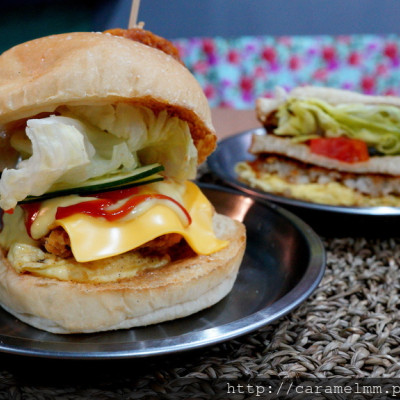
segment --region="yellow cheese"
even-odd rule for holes
[[[21,243],[35,245],[36,243],[27,233],[24,221],[24,213],[21,207],[16,207],[13,214],[4,213],[2,218],[3,226],[0,233],[0,245],[4,250],[8,250],[14,243]]]
[[[163,204],[158,204],[148,210],[141,215],[128,221],[109,222],[102,219],[80,214],[76,214],[56,222],[66,230],[70,238],[72,251],[77,261],[85,262],[109,257],[129,251],[159,236],[170,233],[180,233],[197,254],[211,254],[226,246],[227,242],[216,238],[212,228],[212,218],[213,210],[210,203],[194,183],[186,182],[186,191],[183,197],[183,205],[192,217],[192,223],[187,227],[173,209]]]
[[[86,201],[94,200],[96,198],[90,197],[81,197],[77,195],[72,195],[68,196],[64,196],[59,198],[55,198],[47,200],[42,203],[34,222],[31,227],[31,235],[33,239],[37,240],[43,237],[49,233],[50,229],[54,228],[55,221],[55,217],[58,207],[65,207],[80,203]],[[18,209],[19,207],[15,208]]]

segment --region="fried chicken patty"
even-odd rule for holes
[[[42,239],[43,245],[47,252],[51,253],[62,258],[68,258],[72,256],[71,245],[69,237],[66,231],[62,227],[58,227],[53,230],[51,230],[49,234]]]
[[[176,251],[176,245],[180,245],[180,242],[184,242],[181,235],[176,233],[169,233],[156,238],[142,245],[137,249],[144,255],[163,255],[170,254],[173,259],[177,258]],[[71,249],[71,243],[67,232],[60,226],[59,226],[49,232],[49,234],[42,238],[41,241],[43,246],[47,252],[62,258],[68,258],[73,256]]]
[[[142,28],[134,28],[126,29],[116,28],[105,31],[105,33],[109,33],[115,36],[119,36],[139,42],[146,45],[160,50],[176,59],[179,63],[184,64],[183,63],[180,57],[178,49],[168,40]]]

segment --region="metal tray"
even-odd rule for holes
[[[21,355],[66,359],[110,359],[143,357],[167,354],[194,349],[222,342],[253,331],[287,314],[310,296],[322,278],[325,266],[325,254],[321,241],[311,228],[289,212],[261,200],[247,196],[229,189],[223,189],[210,185],[201,185],[203,190],[219,212],[243,221],[247,227],[248,243],[243,262],[237,280],[231,293],[215,306],[186,318],[147,327],[94,334],[66,335],[56,335],[35,329],[19,321],[6,312],[0,309],[0,351]]]
[[[356,207],[336,206],[307,202],[269,193],[250,187],[239,180],[234,169],[236,164],[241,161],[254,159],[253,155],[248,152],[253,134],[265,134],[263,127],[242,132],[220,141],[216,150],[209,158],[207,162],[211,172],[225,183],[247,194],[261,198],[278,204],[295,213],[307,222],[319,233],[344,236],[343,235],[387,234],[391,235],[398,232],[389,230],[391,224],[396,220],[400,223],[400,207]]]

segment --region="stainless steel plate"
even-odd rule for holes
[[[323,276],[325,265],[325,254],[320,239],[305,223],[290,213],[260,200],[243,195],[235,191],[202,184],[203,190],[219,212],[243,221],[247,227],[248,243],[244,259],[237,280],[231,293],[217,305],[189,317],[148,327],[95,334],[77,335],[56,335],[38,330],[19,321],[4,311],[0,310],[0,351],[17,354],[53,358],[86,359],[109,359],[152,356],[199,348],[228,340],[253,331],[283,316],[303,302],[314,290]]]
[[[380,227],[389,234],[387,223],[394,223],[393,217],[400,218],[400,207],[355,207],[335,206],[313,203],[289,198],[264,192],[250,187],[239,180],[234,169],[236,164],[241,161],[255,159],[248,151],[251,141],[252,134],[264,134],[264,129],[260,128],[243,132],[229,137],[219,142],[216,151],[208,158],[208,165],[211,171],[224,182],[229,185],[246,193],[281,205],[298,215],[319,232],[327,233],[326,228],[336,235],[340,232],[346,234],[364,233],[375,229],[375,232],[380,232]],[[352,224],[348,223],[352,220]]]

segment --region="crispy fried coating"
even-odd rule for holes
[[[166,234],[154,239],[151,241],[142,245],[138,249],[143,256],[163,256],[168,255],[171,261],[187,258],[194,256],[196,256],[196,254],[187,243],[180,234],[174,233],[169,233],[171,234]]]
[[[148,242],[139,247],[138,250],[145,256],[153,256],[151,255],[163,256],[172,252],[174,260],[176,257],[176,246],[179,245],[182,240],[182,235],[175,233],[171,233],[169,234],[163,235]],[[43,245],[47,252],[48,252],[62,258],[68,258],[73,256],[71,249],[68,233],[60,226],[50,231],[48,235],[42,238]]]
[[[70,240],[68,234],[62,227],[58,227],[53,230],[46,236],[41,240],[43,240],[43,244],[47,252],[54,254],[62,258],[68,258],[72,256],[72,253],[70,245]]]
[[[195,146],[196,146],[198,153],[198,163],[200,164],[204,162],[209,154],[213,152],[216,146],[217,139],[215,135],[209,132],[205,133],[203,122],[195,115],[191,111],[184,108],[173,107],[169,111],[171,115],[176,115],[180,118],[188,122]],[[105,31],[105,33],[109,33],[113,35],[130,39],[160,50],[167,54],[171,55],[175,59],[183,65],[184,64],[180,57],[178,49],[168,40],[142,28],[123,29],[117,28]],[[158,109],[168,109],[168,105],[149,100],[145,105],[149,107],[154,111],[158,112]]]
[[[152,240],[146,243],[139,247],[142,254],[146,255],[150,255],[154,254],[163,255],[167,253],[169,248],[181,241],[182,237],[180,234],[174,233],[169,233],[171,234],[166,234]]]
[[[120,36],[126,38],[136,41],[151,47],[159,49],[165,53],[170,55],[178,61],[183,64],[183,63],[180,57],[178,49],[168,40],[142,28],[136,28],[124,29],[116,28],[105,31],[105,33],[109,33],[116,36]]]

